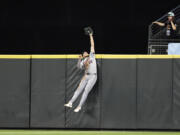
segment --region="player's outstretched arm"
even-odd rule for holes
[[[94,41],[93,34],[89,34],[90,38],[91,50],[89,50],[93,53],[95,53],[95,48]]]

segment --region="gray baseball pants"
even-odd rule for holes
[[[79,95],[83,92],[80,102],[78,106],[82,107],[82,106],[85,102],[89,93],[92,89],[95,84],[97,79],[97,75],[93,74],[89,75],[84,75],[80,83],[73,96],[71,100],[69,101],[72,103],[77,99]],[[83,91],[84,89],[84,93]]]

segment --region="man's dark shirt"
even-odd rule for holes
[[[166,31],[165,32],[166,38],[175,39],[177,35],[177,31],[175,30],[173,30],[171,23],[172,22],[167,21],[165,24]],[[173,21],[174,25],[177,26],[176,23],[176,21]]]

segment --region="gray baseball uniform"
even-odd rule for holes
[[[77,63],[78,68],[83,69],[85,70],[85,74],[81,80],[81,81],[72,98],[70,101],[72,104],[75,101],[82,92],[84,89],[83,95],[82,93],[82,97],[80,101],[79,106],[82,107],[82,106],[86,100],[89,93],[92,89],[96,82],[97,78],[97,67],[96,63],[95,54],[91,52],[90,53],[89,57],[88,57],[81,61],[81,60],[78,61],[78,65]],[[87,59],[89,61],[89,65],[87,69],[85,69],[85,63]]]

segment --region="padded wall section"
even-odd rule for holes
[[[173,119],[174,129],[180,129],[180,59],[173,59]]]
[[[31,74],[32,72],[31,85],[32,83],[31,90],[31,128],[64,128],[65,126],[65,110],[64,106],[65,100],[65,88],[66,68],[66,59],[34,59],[32,60],[32,64],[31,68],[32,68]]]
[[[0,59],[0,127],[3,128],[29,128],[29,86],[30,86],[29,82],[30,60],[28,59]]]
[[[102,103],[101,112],[101,127],[106,129],[115,129],[130,128],[134,129],[136,126],[136,59],[102,59],[102,94],[101,105]]]
[[[127,58],[124,56],[121,58],[109,58],[97,59],[98,71],[98,80],[90,93],[85,104],[79,113],[74,113],[73,111],[80,101],[81,94],[71,109],[63,107],[70,100],[78,86],[85,72],[76,68],[77,60],[70,55],[66,60],[66,56],[57,58],[54,56],[50,56],[49,59],[44,56],[36,56],[36,58],[30,59],[27,57],[15,56],[19,59],[17,59],[12,56],[8,59],[2,56],[0,60],[0,128],[56,128],[109,129],[180,129],[180,59],[178,58],[165,57],[157,58],[149,57],[143,58],[143,56],[137,58],[133,56]]]
[[[138,81],[137,90],[137,101],[138,99],[137,105],[138,113],[137,117],[138,127],[136,128],[155,129],[168,129],[172,128],[172,59],[138,59],[137,62],[137,68],[138,66],[137,75],[137,83]]]
[[[98,79],[95,85],[89,94],[87,100],[84,105],[82,109],[83,110],[78,113],[74,113],[73,111],[77,105],[78,105],[82,95],[82,93],[77,100],[73,105],[73,108],[69,109],[67,107],[66,112],[66,128],[99,128],[100,126],[100,87],[101,71],[101,59],[97,59],[98,75]],[[66,89],[66,102],[67,102],[71,99],[81,80],[84,75],[84,71],[81,70],[77,68],[77,59],[68,59],[67,62],[67,70]]]

